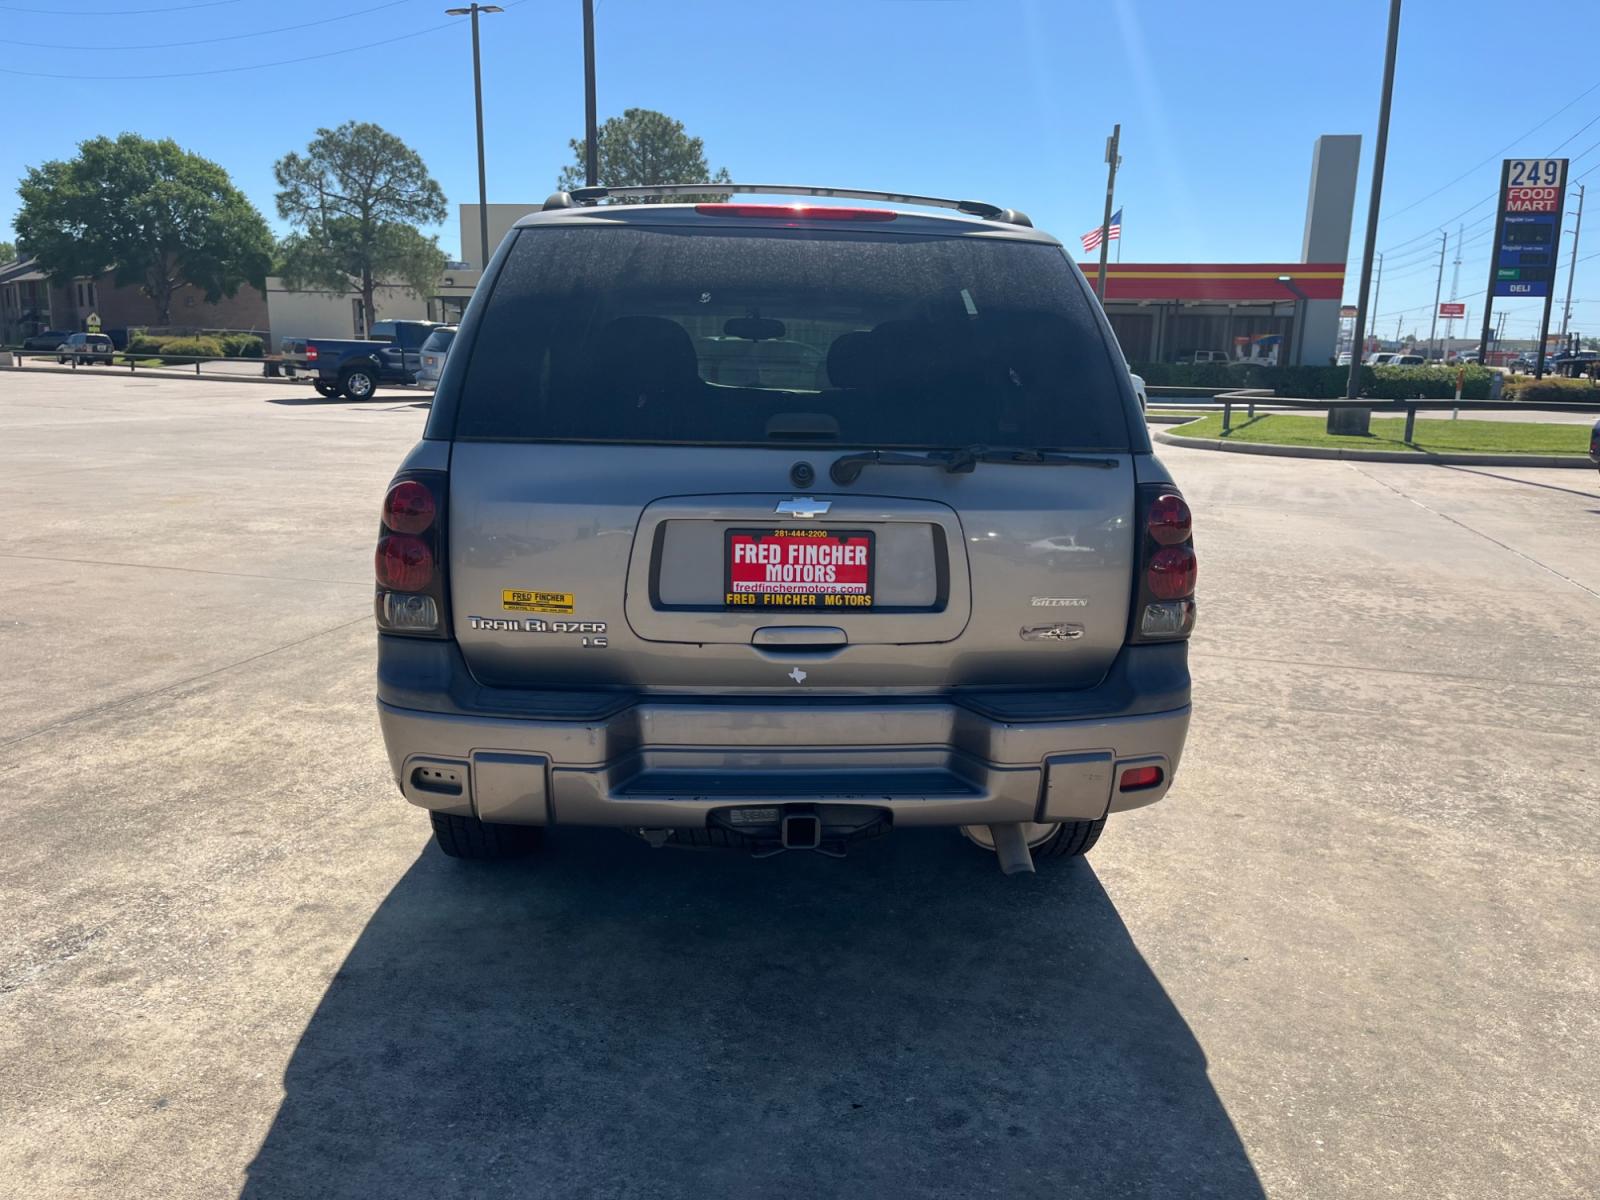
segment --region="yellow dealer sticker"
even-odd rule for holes
[[[504,589],[502,593],[502,608],[508,611],[529,612],[562,615],[574,614],[575,598],[572,593],[518,589]]]

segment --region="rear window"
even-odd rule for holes
[[[447,350],[454,338],[456,330],[452,328],[440,328],[431,332],[423,343],[421,349],[428,352],[443,352]]]
[[[482,313],[457,405],[457,438],[732,444],[834,443],[921,448],[979,444],[1127,450],[1129,443],[1116,357],[1103,336],[1089,297],[1059,246],[998,239],[805,230],[701,231],[611,227],[521,230]]]

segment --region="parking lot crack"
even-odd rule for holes
[[[1463,521],[1429,505],[1351,462],[1345,462],[1350,468],[1410,503],[1485,540],[1560,579],[1596,599],[1600,599],[1600,592],[1571,577],[1538,559],[1470,525]]]
[[[258,579],[280,582],[294,582],[366,587],[371,585],[359,581],[273,575],[219,570],[162,564],[127,562],[56,556],[17,554],[0,554],[0,559],[63,563],[90,566],[168,571],[235,578]]]
[[[137,703],[150,698],[179,691],[193,684],[253,663],[284,651],[299,647],[323,637],[372,620],[369,613],[356,618],[188,677],[78,712],[40,728],[0,742],[0,748],[10,747],[115,709]]]

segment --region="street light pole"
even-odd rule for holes
[[[1367,221],[1365,235],[1361,282],[1358,298],[1357,327],[1362,327],[1366,317],[1379,215],[1396,60],[1401,0],[1391,0],[1387,33],[1386,52]],[[1358,396],[1361,378],[1361,356],[1352,355],[1347,382],[1347,398],[1354,399]]]
[[[598,149],[594,35],[594,0],[583,0],[584,60],[585,84],[586,132],[585,175],[587,187],[598,186]]]
[[[474,2],[467,8],[446,9],[446,15],[470,15],[471,26],[478,162],[480,245],[480,259],[478,265],[480,273],[486,271],[489,252],[486,188],[486,176],[479,26],[479,13],[503,13],[503,8],[496,5],[485,5]]]

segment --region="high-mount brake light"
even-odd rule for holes
[[[807,220],[891,221],[897,219],[898,213],[888,209],[869,209],[819,205],[785,205],[718,203],[702,203],[695,206],[696,212],[702,215],[762,218],[786,218]]]
[[[404,480],[391,487],[383,503],[382,519],[385,526],[393,532],[403,534],[420,534],[433,524],[436,512],[434,499],[429,487],[415,480]]]

